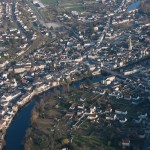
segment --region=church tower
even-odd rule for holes
[[[127,48],[131,51],[133,47],[132,44],[131,39],[131,35],[129,38],[129,48]]]

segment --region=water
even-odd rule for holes
[[[6,137],[6,145],[5,150],[23,150],[23,142],[26,132],[26,131],[30,126],[30,122],[31,112],[36,103],[40,101],[40,98],[38,97],[37,96],[36,100],[30,102],[29,104],[22,108],[22,110],[18,112],[18,113],[14,119],[10,126],[7,130]],[[97,76],[99,77],[91,77],[89,78],[93,83],[101,81],[103,79],[102,76]],[[83,80],[79,81],[77,81],[71,84],[72,87],[79,87]],[[52,93],[53,91],[53,89],[50,89],[48,93]],[[60,89],[61,91],[61,86]]]
[[[140,0],[133,2],[127,9],[127,11],[130,11],[136,9],[138,6],[139,8],[140,2],[142,0]]]
[[[22,143],[24,138],[23,138],[25,135],[26,129],[29,127],[30,123],[30,115],[33,108],[35,104],[35,101],[32,101],[32,102],[24,107],[16,116],[14,120],[11,124],[9,128],[7,129],[6,138],[6,145],[5,149],[8,150],[22,150],[23,148],[23,147]]]

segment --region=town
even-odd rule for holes
[[[145,149],[150,146],[149,127],[149,114],[148,110],[150,98],[150,31],[149,33],[150,26],[149,13],[147,8],[150,4],[148,0],[141,1],[123,0],[94,0],[96,1],[84,0],[83,1],[75,0],[71,4],[67,0],[52,2],[50,4],[39,1],[16,1],[10,0],[0,2],[0,94],[0,129],[1,149],[3,146],[6,132],[18,111],[26,104],[31,101],[33,97],[54,87],[71,84],[73,82],[93,76],[100,76],[104,77],[100,83],[91,85],[93,89],[89,87],[85,90],[85,94],[89,90],[92,94],[86,96],[70,106],[65,115],[72,118],[77,115],[77,120],[70,120],[71,124],[69,130],[78,130],[84,124],[86,124],[86,119],[99,124],[102,120],[107,122],[110,127],[120,128],[120,131],[116,134],[127,133],[122,140],[123,147],[134,147],[136,142],[138,141],[137,136],[143,135],[137,147]],[[134,131],[134,142],[129,138]],[[132,9],[132,3],[136,3],[136,7]],[[88,97],[94,100],[87,102]],[[95,101],[99,106],[93,104]],[[105,128],[103,122],[101,127]],[[98,98],[93,98],[98,95]],[[111,143],[109,145],[113,147]],[[77,109],[77,114],[75,112]]]
[[[39,105],[33,110],[31,119],[32,121],[32,127],[28,131],[26,140],[25,149],[31,148],[42,149],[50,147],[50,149],[111,149],[146,149],[149,145],[150,138],[149,133],[149,122],[150,124],[149,115],[149,110],[150,103],[149,90],[142,87],[140,83],[133,82],[132,79],[142,75],[146,70],[147,64],[146,66],[145,62],[136,67],[138,68],[142,66],[143,70],[137,72],[133,76],[129,75],[129,70],[125,72],[128,73],[128,78],[123,82],[118,78],[114,76],[110,76],[98,82],[93,83],[88,80],[83,81],[77,89],[72,86],[68,88],[63,86],[61,90],[56,88],[54,94],[51,95],[44,98]]]

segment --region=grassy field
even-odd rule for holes
[[[86,119],[87,115],[79,120],[79,117],[76,112],[77,112],[76,107],[73,111],[68,108],[74,103],[79,105],[83,105],[82,104],[79,97],[83,97],[87,99],[85,103],[86,110],[92,104],[96,104],[99,98],[105,105],[105,98],[100,96],[96,94],[90,93],[90,89],[84,89],[75,89],[69,92],[68,94],[64,93],[62,95],[58,96],[53,95],[42,102],[40,104],[35,110],[32,114],[32,123],[31,132],[27,135],[26,145],[31,145],[30,147],[38,148],[42,148],[49,147],[44,145],[47,140],[46,145],[53,143],[54,147],[50,149],[59,149],[65,145],[62,141],[65,139],[69,140],[69,143],[64,146],[70,147],[73,150],[85,150],[83,149],[90,150],[122,150],[121,146],[118,144],[121,140],[121,138],[117,136],[121,131],[123,132],[125,128],[120,127],[112,123],[112,126],[108,126],[110,122],[105,120],[105,115],[99,115],[99,122],[92,122]],[[127,106],[128,101],[119,100],[111,99],[110,101],[114,106],[117,102],[118,108],[122,108],[123,107],[122,103]],[[74,115],[71,117],[65,114],[70,112],[74,112]],[[136,127],[132,124],[128,124],[128,127],[132,128]],[[74,125],[78,126],[78,128],[74,128]],[[33,139],[32,142],[27,139]],[[102,104],[99,105],[103,108]],[[133,114],[128,114],[131,115]],[[117,132],[116,130],[117,127]]]
[[[59,3],[64,5],[69,4],[75,4],[81,2],[78,0],[62,0],[60,1],[58,0],[59,2]],[[42,3],[47,4],[54,4],[55,3],[56,5],[57,1],[57,0],[45,0],[41,0]]]
[[[68,11],[76,10],[77,11],[82,11],[83,10],[83,6],[82,6],[80,1],[78,0],[62,0],[60,1],[59,2],[59,7],[61,7]],[[50,6],[57,6],[57,0],[41,0],[42,3]]]
[[[84,10],[84,7],[78,4],[74,5],[68,7],[65,7],[65,10],[70,11],[79,11],[80,12]]]
[[[41,0],[42,3],[48,5],[56,5],[57,4],[57,0]]]
[[[85,148],[89,150],[95,149],[96,150],[105,149],[110,150],[114,150],[112,147],[106,146],[103,144],[107,141],[104,141],[101,139],[94,136],[86,136],[80,135],[76,137],[76,139],[75,137],[73,141],[74,143],[75,144],[80,147]]]

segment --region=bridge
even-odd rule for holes
[[[102,67],[101,70],[107,73],[115,76],[120,78],[124,79],[128,78],[126,76],[115,71],[109,69],[105,67]]]

